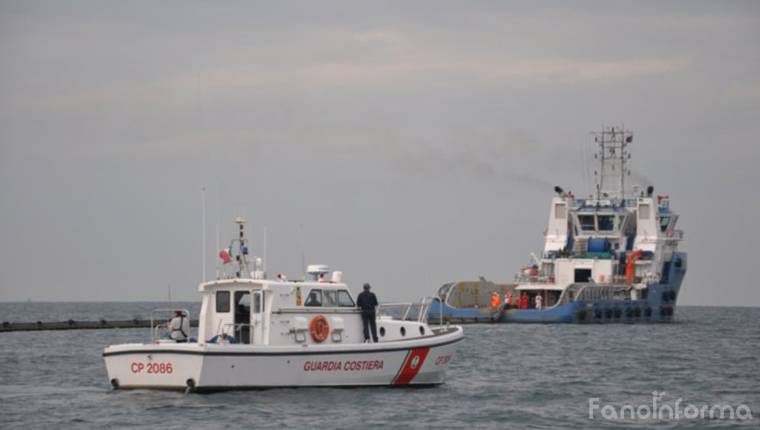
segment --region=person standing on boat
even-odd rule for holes
[[[492,295],[492,308],[498,308],[500,305],[500,297],[498,293],[494,292]]]
[[[173,319],[167,323],[167,329],[169,338],[179,342],[186,342],[188,339],[190,331],[190,322],[188,318],[186,318],[180,310],[175,310]]]
[[[378,340],[376,325],[376,308],[378,305],[378,301],[376,295],[370,291],[371,287],[369,283],[365,283],[363,287],[364,291],[360,293],[357,299],[357,305],[361,310],[363,326],[364,341],[369,343],[371,333],[373,341],[377,344]]]
[[[542,296],[543,295],[539,294],[535,297],[535,308],[539,310],[542,309]]]

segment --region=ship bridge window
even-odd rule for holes
[[[230,303],[230,291],[216,291],[216,313],[226,313],[230,312],[231,308]]]
[[[322,306],[322,290],[319,289],[315,289],[310,291],[309,295],[305,301],[304,306],[309,307],[317,307]]]
[[[667,229],[670,222],[670,217],[666,216],[660,218],[660,226],[661,232],[665,232]]]
[[[614,215],[599,215],[598,217],[599,231],[610,231],[614,230],[614,219],[615,219]]]
[[[581,227],[582,230],[587,231],[593,231],[596,229],[595,224],[594,215],[578,215],[578,217]]]
[[[355,304],[352,298],[347,290],[339,290],[338,293],[338,306],[343,307],[355,307]]]

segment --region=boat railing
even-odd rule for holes
[[[552,277],[548,276],[538,275],[526,275],[519,273],[515,277],[515,282],[522,284],[554,284]]]
[[[159,328],[166,328],[165,322],[163,320],[161,324],[154,324],[156,313],[172,313],[176,311],[182,312],[186,319],[190,320],[190,314],[187,309],[167,308],[153,310],[151,314],[150,327],[152,328],[151,335],[151,343],[158,343],[158,340],[162,338],[163,336],[159,334]],[[170,317],[167,321],[167,322],[172,321]],[[190,332],[186,335],[190,338]]]
[[[682,230],[669,230],[665,235],[665,240],[672,241],[678,241],[683,240],[684,235],[684,231]]]
[[[631,300],[631,289],[634,287],[627,285],[584,285],[574,292],[569,289],[570,297],[570,301],[591,300]]]
[[[247,343],[243,341],[243,328],[248,327],[248,344],[253,343],[253,339],[254,329],[255,324],[245,323],[229,323],[222,326],[216,335],[225,338],[233,337],[238,343]]]
[[[431,303],[436,300],[441,300],[436,297],[424,297],[418,302],[381,303],[378,307],[378,315],[382,315],[391,316],[397,319],[408,321],[427,322],[428,311]]]

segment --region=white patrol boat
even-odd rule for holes
[[[576,323],[613,323],[672,322],[679,291],[687,269],[687,253],[677,250],[684,232],[675,228],[679,216],[671,210],[669,196],[654,196],[654,188],[649,185],[645,191],[635,185],[628,188],[630,147],[634,134],[622,128],[607,127],[593,135],[600,149],[596,155],[599,165],[596,175],[596,190],[587,198],[578,198],[558,186],[554,188],[558,195],[552,199],[543,252],[540,257],[533,254],[533,264],[519,271],[514,284],[495,284],[487,281],[450,283],[439,288],[439,298],[428,308],[431,320],[455,322]]]
[[[233,241],[237,252],[232,258],[225,249],[220,256],[226,261],[232,260],[233,273],[217,275],[217,280],[200,284],[202,303],[199,319],[197,339],[182,342],[161,338],[163,324],[155,325],[149,343],[113,345],[106,348],[103,353],[110,382],[114,388],[178,389],[196,391],[312,386],[416,386],[440,384],[444,381],[445,371],[455,354],[457,343],[464,338],[461,326],[430,327],[426,322],[428,299],[408,306],[401,320],[380,314],[377,319],[379,343],[364,343],[361,315],[346,284],[341,282],[341,273],[320,265],[309,266],[310,281],[290,281],[279,275],[277,280],[269,280],[261,269],[261,259],[253,258],[254,270],[250,272],[247,242],[244,236],[244,220],[237,218],[241,237]],[[413,305],[419,306],[415,318],[409,318]]]

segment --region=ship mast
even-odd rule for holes
[[[628,164],[631,156],[627,146],[633,142],[633,133],[621,127],[602,127],[602,131],[593,133],[595,141],[599,146],[599,150],[595,157],[599,163],[600,171],[595,171],[597,200],[606,199],[625,200],[625,177],[631,173]]]

